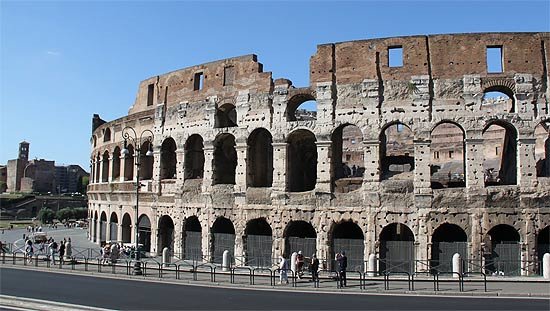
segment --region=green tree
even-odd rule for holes
[[[86,219],[88,216],[88,209],[84,207],[82,208],[75,208],[73,211],[73,218],[80,219]]]
[[[49,223],[51,223],[55,217],[55,212],[48,208],[44,208],[40,210],[37,216],[40,221],[44,224]]]
[[[58,210],[56,214],[56,218],[61,221],[64,221],[70,219],[74,217],[74,212],[72,208],[67,208],[69,207]]]

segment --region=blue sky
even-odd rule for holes
[[[252,53],[257,54],[266,71],[271,71],[274,78],[288,78],[297,86],[307,86],[309,79],[309,57],[315,53],[317,44],[372,38],[421,34],[483,32],[550,31],[550,1],[351,1],[244,1],[202,2],[180,1],[154,2],[142,1],[92,2],[76,1],[46,2],[0,1],[0,165],[17,156],[18,143],[23,140],[30,142],[30,157],[54,160],[59,164],[79,164],[88,171],[92,115],[97,112],[105,121],[125,116],[134,100],[139,82],[151,76],[210,61]]]

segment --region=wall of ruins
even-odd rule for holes
[[[273,258],[283,253],[285,229],[290,222],[301,220],[311,223],[316,231],[318,257],[328,260],[333,250],[331,244],[333,225],[348,221],[357,224],[363,232],[365,258],[379,252],[381,230],[394,223],[404,224],[414,233],[416,259],[430,259],[431,236],[442,223],[456,224],[468,235],[469,258],[480,259],[486,235],[495,225],[506,224],[520,232],[523,260],[536,260],[536,239],[539,232],[550,225],[550,178],[537,176],[535,154],[543,154],[545,131],[535,135],[535,128],[542,123],[548,130],[550,90],[548,78],[550,39],[549,33],[496,33],[417,36],[366,40],[319,45],[310,62],[310,86],[297,88],[288,79],[272,79],[271,73],[264,71],[254,55],[232,58],[187,68],[141,81],[136,99],[127,116],[101,125],[93,131],[91,161],[93,182],[89,187],[91,220],[97,222],[98,215],[116,213],[120,230],[120,221],[127,212],[134,228],[135,173],[131,180],[124,179],[124,168],[133,158],[120,158],[119,173],[113,175],[113,150],[123,148],[122,128],[132,125],[139,134],[146,128],[154,132],[152,177],[142,182],[139,211],[150,219],[152,236],[151,252],[159,252],[156,239],[160,217],[169,215],[174,223],[174,251],[181,252],[182,223],[191,216],[198,216],[202,229],[203,253],[208,253],[209,231],[217,217],[225,217],[232,221],[236,234],[235,255],[244,254],[243,237],[246,224],[252,219],[265,218],[273,232]],[[433,152],[432,140],[431,133],[440,123],[456,125],[464,135],[458,135],[461,151],[455,155],[463,161],[464,186],[455,188],[433,189],[430,177]],[[364,171],[355,190],[342,193],[336,191],[333,132],[343,125],[356,125],[363,135],[359,144]],[[412,138],[409,147],[415,162],[408,182],[382,180],[381,163],[381,134],[391,126],[399,123],[411,130]],[[315,185],[312,191],[289,192],[290,140],[297,132],[314,134],[317,159]],[[271,187],[249,187],[247,181],[248,138],[255,130],[264,128],[271,134],[273,176]],[[514,182],[487,186],[484,168],[486,142],[496,138],[495,146],[503,143],[496,139],[499,133],[510,133],[515,157],[507,160],[507,175],[513,174]],[[234,184],[214,184],[216,146],[230,135],[235,139]],[[185,179],[185,145],[193,134],[202,136],[204,148],[203,178]],[[176,143],[175,178],[161,179],[161,145],[171,137]],[[496,90],[511,95],[512,111],[506,108],[488,113],[483,103],[483,93]],[[291,121],[287,118],[300,103],[314,98],[317,105],[316,120]],[[487,73],[486,48],[502,47],[502,73]],[[402,48],[403,65],[398,67],[389,66],[389,49]],[[501,125],[498,132],[487,131],[492,124]],[[111,136],[107,141],[103,136],[107,129]]]

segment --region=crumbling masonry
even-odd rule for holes
[[[432,267],[448,272],[452,254],[459,252],[470,270],[528,275],[539,272],[539,263],[544,252],[549,252],[550,222],[550,139],[549,33],[485,33],[397,37],[319,45],[310,62],[310,86],[297,88],[287,79],[273,79],[253,55],[231,58],[175,71],[141,81],[136,99],[127,116],[107,123],[94,115],[91,160],[92,176],[89,188],[90,238],[98,243],[109,240],[134,242],[136,193],[134,155],[140,156],[139,240],[151,253],[159,253],[168,246],[176,256],[219,262],[223,250],[230,250],[236,264],[271,265],[273,259],[302,249],[308,257],[314,252],[330,266],[335,252],[346,250],[352,270],[363,270],[371,253],[379,257],[378,269],[422,270]],[[154,133],[153,145],[134,146],[123,138],[122,129],[132,126],[138,134],[147,129]],[[304,119],[297,114],[298,106],[313,99],[318,110]],[[488,51],[497,52],[497,70],[488,68]],[[503,92],[505,99],[488,99],[488,92]],[[154,157],[144,155],[151,149]]]

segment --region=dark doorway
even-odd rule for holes
[[[220,184],[235,184],[235,177],[237,161],[237,154],[235,148],[235,139],[233,135],[229,134],[220,134],[214,142],[214,155],[213,175],[212,179],[213,185]]]
[[[538,258],[539,274],[542,275],[542,263],[543,257],[545,253],[550,253],[550,226],[546,227],[540,231],[537,237],[537,252]]]
[[[464,261],[468,261],[468,253],[467,236],[462,228],[454,224],[444,223],[435,230],[432,236],[431,263],[431,268],[441,273],[446,272],[452,272],[452,259],[455,253],[458,253]]]
[[[247,184],[251,187],[271,187],[273,178],[273,158],[272,135],[265,129],[261,128],[253,131],[248,138],[247,177]]]
[[[161,156],[160,179],[173,179],[177,178],[176,173],[177,160],[176,157],[176,144],[173,138],[168,138],[164,140],[164,141],[161,147]]]
[[[159,226],[158,247],[157,251],[160,255],[166,246],[172,251],[174,251],[174,223],[170,216],[165,215],[160,218],[159,222]]]
[[[351,221],[346,221],[334,225],[332,235],[332,240],[331,259],[334,259],[337,252],[345,252],[346,256],[348,259],[348,271],[364,271],[364,235],[360,227],[355,223]],[[336,268],[337,264],[334,261],[332,267]]]
[[[291,133],[288,138],[288,148],[287,152],[288,170],[287,176],[288,180],[288,190],[291,192],[297,192],[310,191],[315,189],[317,174],[317,154],[316,139],[314,134],[307,130],[298,130]]]
[[[232,261],[234,257],[235,236],[235,232],[234,227],[232,223],[229,219],[222,217],[218,217],[214,223],[211,230],[211,235],[212,243],[211,241],[212,252],[211,250],[212,258],[211,262],[218,263],[222,263],[223,257],[223,253],[225,250],[229,251],[230,257]]]
[[[118,241],[118,218],[116,214],[116,213],[113,212],[111,215],[110,220],[110,229],[109,240],[114,241]]]
[[[380,272],[398,272],[415,273],[415,261],[414,236],[409,227],[401,223],[393,223],[385,226],[380,235]]]
[[[202,251],[202,228],[200,222],[196,216],[191,216],[184,221],[182,233],[183,234],[182,241],[183,245],[182,250],[184,253],[183,257],[184,259],[201,261],[203,256]]]
[[[245,236],[243,240],[246,251],[246,259],[247,265],[262,267],[272,267],[272,230],[270,226],[264,218],[258,218],[260,219],[255,219],[248,222],[245,229]]]
[[[185,179],[199,179],[203,178],[204,172],[204,151],[203,140],[200,135],[194,134],[189,137],[185,145]]]
[[[284,252],[285,258],[290,258],[291,253],[301,251],[305,256],[309,256],[317,252],[316,245],[316,232],[311,223],[304,221],[291,221],[287,226],[284,233],[285,241],[285,247]]]
[[[149,218],[145,215],[141,215],[143,216],[140,216],[138,224],[139,244],[143,245],[143,251],[148,252],[150,252],[151,242],[151,224]]]
[[[101,243],[107,241],[106,236],[107,222],[107,218],[105,212],[103,212],[101,213],[100,224],[100,233],[99,231],[100,240],[99,242]]]
[[[508,225],[501,224],[494,227],[488,232],[484,241],[485,243],[484,251],[485,263],[485,273],[499,275],[521,275],[520,249],[520,236],[516,229]]]
[[[131,241],[131,226],[132,226],[131,222],[131,218],[129,214],[127,213],[125,213],[122,220],[122,242],[125,243],[130,243]]]

